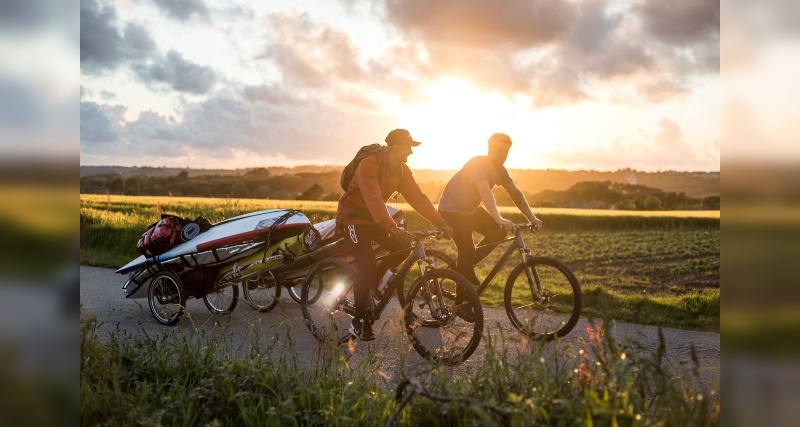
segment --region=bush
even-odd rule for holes
[[[662,206],[662,200],[655,196],[648,196],[648,197],[644,199],[643,206],[645,210],[660,210]]]
[[[636,205],[633,201],[629,200],[626,199],[621,201],[614,206],[618,210],[636,210]]]

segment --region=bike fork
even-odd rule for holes
[[[531,265],[530,260],[531,260],[530,249],[526,247],[520,249],[525,272],[531,294],[535,299],[539,299],[542,290],[540,278],[535,267]]]

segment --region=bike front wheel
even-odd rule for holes
[[[447,254],[441,251],[433,249],[426,249],[425,252],[427,258],[431,258],[433,265],[430,269],[446,269],[455,270],[455,260]],[[414,282],[418,280],[420,275],[419,268],[415,265],[413,265],[403,279],[398,285],[397,294],[401,307],[405,307],[406,294],[406,290],[411,288]]]
[[[304,321],[309,330],[321,341],[341,339],[340,334],[348,329],[355,312],[353,289],[353,280],[354,268],[345,262],[340,260],[331,258],[319,262],[309,271],[302,285],[300,303]]]
[[[564,336],[570,332],[578,322],[582,306],[582,296],[579,282],[569,268],[557,260],[544,257],[535,257],[516,266],[509,275],[504,291],[504,304],[508,317],[517,330],[533,340],[548,341]]]
[[[238,284],[233,284],[233,285],[220,288],[210,292],[203,296],[203,300],[209,311],[216,315],[225,315],[229,314],[234,310],[238,303],[239,297],[239,291]]]
[[[407,333],[412,344],[420,355],[436,364],[456,365],[464,361],[478,348],[482,335],[484,320],[482,307],[478,296],[468,280],[454,271],[437,269],[427,271],[426,276],[418,278],[412,285],[408,293],[404,312]]]

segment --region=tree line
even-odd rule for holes
[[[212,174],[191,175],[187,169],[170,176],[156,176],[138,175],[125,177],[117,173],[108,173],[84,176],[80,180],[80,192],[88,194],[111,194],[153,196],[175,196],[272,199],[281,200],[338,200],[343,192],[339,185],[340,170],[335,170],[317,173],[272,174],[265,168],[256,168],[239,175],[223,175]],[[523,188],[526,197],[533,206],[633,210],[670,210],[719,209],[720,200],[718,195],[703,197],[690,197],[684,191],[670,192],[648,186],[608,181],[588,181],[577,183],[562,191],[546,190],[535,193]],[[441,181],[431,182],[420,182],[420,187],[436,203],[446,183]],[[498,204],[502,206],[513,206],[513,202],[502,188],[496,187],[494,191]],[[396,202],[405,202],[400,195]]]

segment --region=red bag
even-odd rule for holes
[[[181,229],[186,221],[174,215],[162,214],[162,219],[150,226],[146,232],[141,236],[137,243],[136,247],[138,251],[147,257],[153,257],[164,253],[181,240],[179,238]]]

